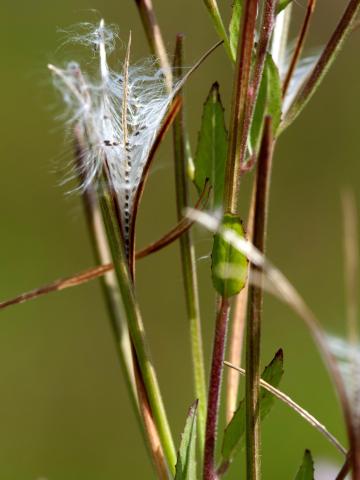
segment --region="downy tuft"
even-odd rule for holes
[[[129,64],[131,38],[129,41],[126,56],[118,71],[110,70],[106,54],[114,48],[116,33],[101,21],[98,27],[90,29],[88,23],[81,28],[86,31],[73,35],[73,41],[95,48],[98,53],[99,68],[96,76],[89,76],[81,70],[79,64],[70,61],[63,69],[49,65],[54,77],[54,84],[61,94],[66,107],[65,113],[68,125],[77,129],[85,146],[80,171],[76,170],[74,175],[83,179],[79,189],[84,191],[91,185],[96,185],[100,174],[106,164],[112,186],[117,196],[121,212],[123,233],[126,241],[129,234],[129,225],[135,198],[151,148],[176,91],[176,84],[169,94],[164,81],[164,72],[156,66],[156,59],[150,58],[140,63]]]

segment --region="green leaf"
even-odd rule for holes
[[[268,85],[267,108],[267,115],[270,115],[272,118],[272,123],[273,133],[275,136],[281,121],[282,111],[282,86],[279,72],[278,68],[273,60],[272,56],[269,54],[267,55],[266,64]]]
[[[241,18],[243,9],[243,0],[234,0],[229,28],[229,37],[231,53],[234,61],[236,60],[237,48],[240,31]]]
[[[230,297],[239,293],[244,288],[247,276],[247,258],[224,239],[222,233],[214,234],[214,240],[212,254],[212,278],[214,287],[219,294],[226,298]],[[222,221],[221,228],[231,230],[237,235],[241,237],[245,236],[244,230],[241,221],[237,216],[230,214],[225,214]]]
[[[196,420],[198,401],[196,401],[190,408],[183,433],[181,439],[181,441],[177,457],[175,480],[196,480]]]
[[[224,185],[225,167],[227,156],[227,148],[228,138],[225,124],[224,113],[224,109],[221,102],[218,83],[214,83],[204,105],[202,119],[201,127],[199,135],[197,149],[194,161],[195,170],[194,181],[200,193],[203,190],[206,179],[209,179],[213,191],[211,208],[221,207],[223,197]]]
[[[245,418],[245,398],[240,403],[238,408],[235,412],[229,424],[225,430],[222,446],[222,461],[227,463],[232,461],[234,457],[241,449],[244,444],[245,431],[246,427]],[[284,372],[283,367],[283,353],[280,348],[271,362],[264,370],[261,378],[276,388],[279,384]],[[271,393],[264,389],[261,389],[260,398],[260,417],[262,421],[269,413],[273,405],[275,399]]]
[[[277,15],[279,13],[287,7],[292,1],[293,0],[279,0],[276,11]]]
[[[314,480],[314,464],[312,456],[310,451],[306,449],[303,458],[303,462],[295,478],[295,480]]]

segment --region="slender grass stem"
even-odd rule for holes
[[[341,454],[346,455],[347,453],[346,449],[344,448],[336,437],[330,433],[328,429],[322,424],[312,415],[306,410],[298,404],[291,398],[283,392],[262,379],[260,379],[260,386],[265,389],[277,398],[287,405],[297,413],[304,419],[312,426],[318,430],[328,441],[332,443],[335,447]],[[246,376],[246,370],[243,369],[234,365],[229,362],[224,362],[225,365],[244,376]]]
[[[307,8],[304,20],[299,34],[291,60],[283,85],[283,97],[285,97],[287,91],[291,81],[292,77],[301,55],[303,50],[310,24],[310,22],[314,12],[316,4],[316,0],[308,0]]]
[[[204,0],[204,3],[213,21],[214,26],[216,31],[218,35],[224,42],[225,48],[228,55],[231,60],[233,60],[233,56],[230,45],[228,34],[224,25],[216,0]]]
[[[246,334],[246,368],[247,372],[245,401],[246,409],[246,454],[247,476],[248,480],[257,480],[261,479],[260,466],[260,421],[259,408],[260,386],[260,357],[261,323],[263,296],[262,288],[257,286],[249,286],[248,320]],[[256,182],[253,241],[254,246],[263,252],[265,248],[268,205],[272,158],[273,146],[271,131],[271,121],[268,117],[265,123],[263,139],[259,155]]]
[[[228,323],[229,308],[230,306],[228,299],[221,297],[220,304],[217,315],[213,347],[212,360],[208,398],[208,403],[206,429],[205,436],[205,444],[203,480],[216,480],[215,457],[215,452],[216,436],[218,420],[218,415],[220,400],[221,387],[223,368],[224,355],[226,344],[226,338]]]
[[[166,84],[169,91],[172,89],[172,71],[161,32],[151,0],[135,0],[142,20],[143,25],[150,47],[155,55],[157,56],[160,66],[163,70],[166,80]]]
[[[100,200],[101,208],[106,228],[112,254],[115,272],[122,298],[131,338],[136,354],[136,359],[141,373],[149,403],[161,444],[170,472],[175,474],[176,453],[170,429],[160,391],[155,371],[147,343],[143,324],[139,308],[135,298],[131,276],[127,265],[127,261],[123,246],[120,240],[121,236],[118,230],[118,223],[114,220],[109,200],[105,193]]]
[[[190,325],[190,332],[194,381],[196,396],[198,400],[197,420],[198,426],[197,435],[201,462],[204,448],[206,413],[207,406],[206,391],[205,370],[203,348],[197,275],[195,257],[195,251],[192,239],[191,232],[187,231],[180,238],[180,247],[183,278],[186,301],[187,313]],[[174,122],[174,145],[175,167],[175,176],[177,211],[178,219],[182,219],[184,210],[189,204],[189,197],[187,177],[187,160],[186,137],[184,111],[182,107]],[[183,54],[183,37],[179,34],[176,41],[175,60],[174,64],[175,70],[175,75],[177,70],[181,71]]]
[[[294,100],[287,113],[280,127],[280,131],[286,129],[289,124],[291,124],[300,113],[312,97],[340,51],[349,34],[352,32],[354,23],[360,10],[360,0],[350,0],[344,13],[322,53],[319,59],[308,78],[306,82]]]

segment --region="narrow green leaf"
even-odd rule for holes
[[[234,0],[229,28],[229,36],[230,46],[232,57],[235,63],[236,58],[238,41],[240,32],[240,27],[243,8],[243,0]]]
[[[279,349],[270,363],[264,370],[262,375],[262,379],[276,388],[280,383],[281,379],[284,373],[283,364],[283,353],[282,349]],[[262,420],[268,415],[275,402],[275,397],[271,393],[264,389],[261,389],[260,398],[260,415]]]
[[[293,0],[279,0],[276,12],[279,13],[287,7]]]
[[[247,274],[247,260],[245,256],[226,241],[221,234],[215,234],[212,253],[212,278],[214,287],[219,294],[226,298],[228,298],[239,293],[245,285]],[[231,214],[225,214],[222,221],[222,228],[232,231],[243,238],[245,234],[240,218]]]
[[[305,452],[303,458],[303,462],[295,478],[295,480],[314,480],[314,464],[312,456],[310,450],[305,450]]]
[[[200,193],[203,190],[206,179],[209,179],[212,189],[212,201],[210,207],[220,207],[222,203],[224,187],[225,165],[227,157],[227,144],[228,138],[225,124],[224,113],[224,109],[221,102],[218,83],[214,83],[204,105],[202,119],[201,127],[199,135],[197,149],[194,161],[195,168],[194,181]]]
[[[177,457],[175,480],[196,480],[196,420],[198,401],[196,401],[190,408],[183,433],[181,439],[181,441]]]
[[[270,115],[272,118],[272,123],[273,133],[275,136],[281,121],[282,111],[282,86],[279,72],[278,68],[273,60],[272,56],[268,53],[266,61],[266,65],[268,85],[267,108],[267,115]]]
[[[225,430],[222,446],[222,456],[223,462],[227,463],[231,462],[236,454],[240,451],[244,444],[245,430],[245,400],[243,399],[240,403],[238,408],[235,412],[229,424]],[[283,367],[283,353],[281,348],[267,367],[264,370],[261,378],[275,387],[279,385],[281,379],[284,372]],[[262,421],[269,413],[273,405],[275,399],[271,393],[264,389],[261,389],[260,398],[260,417]]]

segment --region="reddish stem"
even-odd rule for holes
[[[228,322],[229,308],[230,304],[227,298],[222,297],[216,320],[215,334],[213,346],[213,351],[208,398],[208,405],[205,438],[204,468],[203,473],[203,480],[216,480],[217,476],[215,466],[215,447],[218,419],[223,368],[224,355],[225,351]]]

